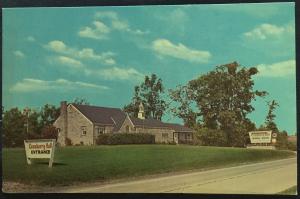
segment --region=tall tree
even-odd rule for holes
[[[199,112],[196,112],[194,108],[193,110],[193,105],[195,105],[194,101],[192,99],[192,90],[187,86],[177,86],[175,90],[170,89],[169,91],[169,95],[172,101],[175,105],[171,108],[170,109],[173,114],[174,115],[182,119],[184,123],[184,125],[189,127],[194,128],[197,126],[197,117],[199,116]]]
[[[41,112],[40,111],[41,122],[40,122],[42,126],[48,126],[53,124],[56,119],[57,119],[60,114],[60,109],[59,107],[55,107],[54,105],[47,104],[43,106]]]
[[[274,112],[277,106],[278,108],[279,106],[279,105],[275,100],[271,100],[273,101],[267,102],[269,110],[268,109],[268,113],[265,119],[265,122],[266,128],[275,132],[278,132],[278,129],[276,124],[275,121],[276,116]]]
[[[21,146],[22,145],[26,135],[26,129],[25,124],[26,118],[18,108],[13,108],[8,111],[5,111],[3,117],[3,129],[2,138],[4,146],[9,147]]]
[[[140,88],[139,86],[135,86],[134,89],[134,97],[133,95],[132,100],[130,104],[124,106],[123,110],[129,114],[130,116],[137,117],[138,115],[139,109],[139,105],[142,101],[143,102],[140,96]]]
[[[164,88],[163,86],[162,79],[158,78],[155,74],[153,74],[149,77],[150,76],[145,76],[144,82],[139,86],[134,87],[134,95],[130,104],[129,104],[123,107],[124,111],[131,115],[136,116],[137,116],[139,110],[138,105],[142,102],[144,106],[145,110],[145,117],[148,118],[154,118],[160,120],[161,120],[162,117],[167,106],[165,100],[161,99],[164,92]]]
[[[253,90],[254,82],[252,78],[259,71],[254,67],[248,68],[242,67],[236,62],[225,64],[226,65],[217,66],[215,70],[211,71],[206,74],[202,75],[196,79],[189,81],[187,88],[190,90],[187,92],[191,93],[189,98],[197,104],[199,114],[199,118],[202,126],[212,129],[221,129],[227,134],[228,145],[235,145],[242,146],[245,141],[246,133],[249,130],[245,128],[252,129],[254,125],[247,117],[248,114],[252,112],[254,108],[251,104],[252,100],[255,100],[257,96],[260,97],[264,97],[268,93],[264,91]],[[185,105],[186,101],[180,102],[179,100],[179,108]]]

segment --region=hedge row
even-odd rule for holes
[[[99,145],[107,145],[126,144],[154,144],[155,142],[155,136],[151,134],[147,133],[119,133],[117,134],[105,134],[99,135],[96,141],[96,144]]]

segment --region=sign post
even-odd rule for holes
[[[272,135],[272,131],[251,131],[250,133],[249,131],[250,142],[251,140],[251,145],[248,145],[247,148],[252,148],[269,149],[275,149],[274,146],[275,148],[274,144],[276,143],[276,135],[278,134],[274,133]]]
[[[252,144],[265,143],[271,143],[271,137],[272,131],[251,131],[253,132],[249,132],[250,140]]]
[[[24,140],[25,149],[26,155],[26,159],[28,164],[31,165],[32,163],[31,159],[49,159],[49,167],[52,167],[54,158],[55,147],[56,141],[55,139],[38,139],[34,140]]]

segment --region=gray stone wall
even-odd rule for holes
[[[67,135],[71,140],[74,145],[78,145],[82,144],[87,145],[91,145],[95,144],[95,142],[98,136],[98,127],[104,128],[104,133],[113,133],[113,126],[107,126],[99,124],[93,124],[72,105],[67,106],[67,121],[68,125],[67,127],[68,131]],[[174,130],[167,128],[152,128],[137,126],[139,127],[134,127],[129,117],[126,117],[121,127],[117,133],[149,133],[155,135],[155,143],[165,143],[174,142]],[[65,142],[64,121],[61,114],[54,124],[55,127],[60,129],[60,130],[57,142],[62,146],[65,146]],[[179,133],[178,140],[186,140],[185,133]],[[85,130],[87,134],[83,135],[83,130]]]
[[[84,116],[73,106],[69,105],[67,110],[68,118],[68,136],[72,141],[73,145],[79,144],[79,145],[83,143],[85,145],[92,145],[94,144],[93,140],[94,132],[94,125]],[[86,130],[86,134],[84,135],[82,130]]]
[[[99,135],[101,135],[100,131],[99,133],[99,128],[103,129],[103,131],[104,129],[103,134],[113,133],[113,128],[115,127],[111,126],[107,126],[99,124],[94,124],[94,144],[96,144],[96,140],[97,140]]]
[[[141,133],[149,133],[155,135],[155,142],[158,143],[165,143],[172,142],[174,141],[173,136],[173,134],[174,130],[165,128],[154,128],[140,127],[136,127],[136,132]]]
[[[158,143],[165,143],[172,142],[174,141],[173,136],[173,134],[174,130],[166,128],[156,128],[138,127],[134,127],[131,121],[127,116],[119,131],[117,132],[120,133],[124,133],[128,132],[125,130],[129,128],[128,134],[129,133],[149,133],[155,135],[155,142]]]
[[[133,125],[132,124],[131,120],[127,117],[129,116],[127,116],[124,121],[121,127],[118,132],[118,133],[133,133],[137,132]],[[127,127],[129,131],[127,132]]]

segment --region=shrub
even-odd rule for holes
[[[27,139],[40,139],[42,138],[38,135],[33,133],[28,133],[26,136]]]
[[[282,132],[277,132],[277,136],[276,140],[277,140],[275,145],[277,149],[281,149],[284,150],[288,149],[288,141],[287,137],[288,137],[287,133],[284,131]]]
[[[56,139],[56,141],[58,136],[58,132],[56,128],[57,127],[55,127],[51,125],[49,126],[47,126],[43,127],[42,132],[42,139]]]
[[[101,144],[106,145],[128,144],[154,144],[155,142],[155,136],[151,134],[145,133],[120,133],[116,134],[103,134],[97,137],[96,144],[101,145]]]
[[[195,139],[194,144],[198,144],[208,146],[226,146],[227,144],[227,140],[226,135],[222,130],[203,128],[199,128],[195,134]]]
[[[287,145],[287,147],[288,149],[293,151],[297,151],[297,143],[295,142],[291,142],[289,141]]]
[[[68,146],[72,146],[73,144],[71,139],[70,138],[66,138],[65,141],[65,145]]]

